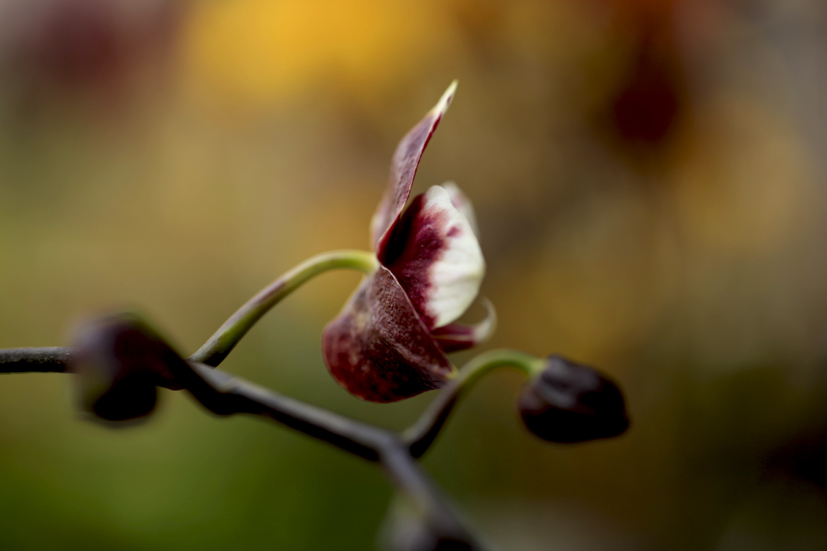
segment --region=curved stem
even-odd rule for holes
[[[374,254],[366,251],[344,250],[325,253],[313,257],[292,269],[263,289],[235,312],[210,338],[204,345],[188,359],[215,367],[220,364],[241,339],[265,313],[300,286],[319,274],[336,269],[352,269],[369,274],[376,269],[378,262]]]
[[[40,348],[24,348],[0,349],[0,373],[48,372],[63,372],[67,370],[71,349],[66,347],[42,347]]]
[[[493,370],[502,367],[512,367],[523,371],[526,375],[531,376],[540,371],[544,365],[544,360],[521,352],[510,350],[495,350],[480,355],[470,361],[460,369],[458,376],[447,385],[428,407],[417,422],[403,433],[403,439],[408,446],[412,457],[419,458],[424,454],[433,442],[449,416],[461,393],[472,385],[482,377]]]

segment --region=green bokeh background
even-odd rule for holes
[[[827,548],[827,389],[824,370],[827,338],[827,169],[823,153],[827,144],[827,7],[815,0],[513,0],[427,0],[405,4],[387,0],[206,0],[200,1],[4,0],[0,13],[0,347],[69,345],[76,321],[126,306],[150,316],[184,354],[195,350],[235,308],[272,279],[309,256],[336,248],[367,248],[369,219],[383,190],[394,145],[458,77],[458,96],[425,154],[414,192],[453,179],[475,202],[489,271],[482,291],[498,307],[499,332],[484,348],[509,347],[540,355],[559,353],[599,367],[620,382],[627,395],[633,429],[620,439],[573,446],[548,445],[523,430],[513,404],[522,378],[507,371],[490,376],[463,403],[423,464],[487,539],[507,550],[818,550]],[[143,425],[115,430],[87,421],[76,410],[69,375],[27,374],[0,377],[0,550],[86,549],[371,549],[392,492],[378,468],[285,429],[249,418],[214,419],[183,393],[164,392],[158,413]],[[366,404],[349,397],[327,376],[319,349],[320,332],[359,282],[356,273],[333,273],[309,283],[265,318],[223,364],[227,370],[282,392],[357,418],[400,429],[413,421],[432,396],[392,405]]]

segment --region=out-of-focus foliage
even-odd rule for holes
[[[133,305],[157,320],[184,354],[196,349],[240,303],[293,264],[323,250],[369,246],[365,224],[384,188],[389,158],[397,141],[454,77],[461,81],[456,101],[425,156],[414,192],[454,179],[475,202],[490,274],[482,289],[498,308],[501,328],[489,346],[508,346],[539,355],[558,352],[606,371],[625,388],[632,420],[631,432],[619,439],[566,448],[541,442],[523,430],[513,404],[521,382],[515,374],[497,374],[472,393],[425,463],[478,527],[504,549],[822,549],[827,547],[825,365],[827,351],[826,142],[827,6],[816,0],[553,0],[396,2],[391,0],[4,0],[0,13],[0,347],[64,345],[72,321],[89,312]],[[5,375],[0,382],[0,549],[367,549],[392,493],[378,470],[294,433],[247,419],[211,419],[183,394],[170,395],[158,416],[142,427],[111,432],[78,419],[65,375]],[[350,415],[403,427],[430,398],[426,396],[392,406],[357,403],[328,378],[319,353],[320,331],[358,281],[354,274],[332,274],[310,284],[265,318],[225,363],[227,370]]]

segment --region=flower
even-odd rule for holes
[[[454,82],[435,106],[401,141],[394,154],[388,186],[371,223],[372,242],[378,262],[376,270],[367,276],[336,319],[327,326],[323,335],[323,353],[328,369],[336,380],[353,395],[366,400],[378,402],[398,401],[441,386],[456,372],[445,353],[472,347],[487,338],[495,325],[491,307],[485,320],[473,327],[454,323],[477,297],[486,266],[475,233],[473,212],[469,201],[453,183],[433,187],[413,199],[408,209],[404,210],[422,154],[434,131],[449,106],[456,87]]]

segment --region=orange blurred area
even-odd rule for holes
[[[248,0],[228,3],[203,3],[194,8],[185,33],[185,62],[198,88],[208,95],[220,97],[229,103],[248,104],[261,108],[308,94],[314,88],[330,83],[348,87],[360,95],[379,95],[419,66],[422,70],[450,45],[452,37],[446,22],[440,17],[439,4],[425,2],[416,7],[394,2],[356,1],[347,3],[327,0],[300,2],[269,2],[265,0]]]
[[[383,190],[395,144],[457,77],[458,94],[423,158],[413,193],[454,180],[475,203],[488,272],[482,291],[498,308],[498,331],[486,348],[512,347],[536,355],[559,353],[608,372],[625,390],[633,428],[621,439],[559,447],[532,438],[521,426],[513,404],[522,379],[515,373],[496,373],[467,396],[424,464],[492,545],[507,550],[819,550],[827,548],[827,247],[827,133],[827,5],[816,0],[513,0],[423,0],[411,4],[386,0],[4,0],[0,13],[0,348],[68,345],[72,325],[82,317],[127,306],[148,314],[185,354],[194,351],[240,304],[280,274],[313,254],[340,248],[368,248],[368,223]],[[29,374],[0,377],[0,549],[370,549],[392,492],[379,470],[301,435],[246,418],[215,420],[183,393],[165,393],[159,414],[142,426],[113,432],[77,415],[69,376]],[[431,395],[394,405],[365,404],[350,397],[327,375],[319,350],[320,334],[358,283],[358,275],[334,272],[308,284],[264,319],[221,367],[261,384],[348,415],[400,429],[414,420]]]

